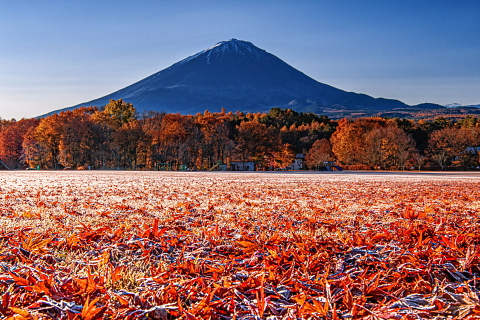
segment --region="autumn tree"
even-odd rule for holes
[[[93,151],[97,146],[95,139],[96,128],[94,128],[96,125],[92,118],[92,115],[99,110],[93,107],[83,107],[68,111],[64,111],[59,114],[62,127],[59,145],[59,162],[65,167],[69,167],[76,168],[82,166],[91,166],[93,161]]]
[[[106,155],[109,163],[117,168],[120,167],[135,168],[137,164],[137,158],[140,145],[143,143],[144,134],[140,124],[137,119],[136,109],[132,104],[124,101],[122,99],[116,100],[111,99],[109,103],[104,107],[102,111],[95,113],[93,116],[94,121],[101,126],[95,129],[100,130],[106,135],[107,139],[102,147],[103,149],[102,156]]]
[[[393,122],[389,122],[385,127],[378,127],[366,133],[364,137],[364,146],[361,152],[361,158],[363,163],[376,167],[388,168],[393,167],[405,169],[405,166],[409,158],[415,150],[415,143],[412,138],[408,135]]]
[[[333,135],[331,140],[333,145],[332,150],[337,158],[344,164],[362,164],[370,166],[387,168],[394,167],[405,168],[407,161],[415,150],[415,142],[412,137],[399,127],[398,121],[379,118],[361,118],[354,121],[344,119],[340,120],[337,129]]]
[[[34,129],[40,121],[36,119],[23,119],[19,121],[10,121],[7,126],[6,124],[0,132],[0,159],[11,169],[18,169],[24,164],[23,153],[24,155],[23,142],[26,134],[30,129]]]
[[[441,168],[443,170],[457,158],[461,165],[466,165],[470,161],[472,161],[472,156],[476,156],[469,152],[467,152],[467,148],[477,146],[480,137],[479,130],[475,129],[461,128],[450,127],[435,131],[430,135],[429,144],[429,153],[433,159]]]
[[[98,169],[105,169],[112,165],[114,161],[113,159],[112,144],[112,136],[113,128],[108,125],[103,121],[99,121],[98,116],[102,114],[96,111],[91,117],[93,124],[91,128],[92,139],[90,148],[91,162],[92,167]]]
[[[39,124],[36,128],[33,135],[31,138],[35,140],[40,146],[39,150],[47,151],[46,152],[38,153],[37,156],[41,155],[46,158],[40,160],[41,163],[53,169],[59,169],[59,159],[61,138],[63,133],[63,126],[62,117],[58,114],[54,114],[52,115],[41,119]]]
[[[313,146],[309,150],[306,155],[305,160],[308,167],[313,169],[313,168],[318,170],[321,167],[325,165],[325,162],[330,162],[334,160],[331,143],[326,139],[321,139],[314,142]]]
[[[201,133],[201,151],[200,149],[201,162],[206,161],[206,168],[210,168],[219,163],[224,163],[226,159],[230,154],[234,146],[229,137],[230,131],[228,125],[228,117],[226,117],[224,113],[217,114],[213,114],[207,111],[202,115],[197,116],[195,121],[199,126]]]
[[[116,156],[116,167],[123,167],[131,169],[136,169],[137,167],[139,155],[139,151],[142,150],[142,146],[145,142],[146,137],[138,121],[130,121],[125,123],[113,133],[113,143]]]
[[[161,139],[161,132],[163,124],[163,120],[165,116],[165,112],[148,111],[140,115],[139,123],[143,130],[144,138],[141,145],[142,162],[148,167],[154,167],[155,162],[156,158],[160,151]]]
[[[153,146],[153,152],[152,156],[154,161],[157,165],[162,163],[171,165],[180,164],[194,165],[198,146],[195,146],[191,141],[197,139],[192,137],[199,134],[194,122],[194,119],[190,116],[184,116],[177,114],[166,114],[162,119],[160,124],[155,134],[156,136],[154,140],[152,140]]]
[[[49,155],[49,150],[47,150],[46,146],[37,139],[37,134],[36,127],[30,127],[24,136],[22,143],[22,160],[30,167],[40,166],[44,168],[48,166],[47,160]]]
[[[237,132],[236,137],[237,145],[235,150],[243,162],[250,161],[262,162],[266,154],[272,151],[273,146],[278,145],[273,128],[269,127],[257,121],[253,120],[251,121],[243,121],[237,127]]]
[[[354,164],[358,163],[358,156],[361,150],[360,139],[364,132],[359,129],[353,122],[346,119],[342,119],[338,122],[338,126],[336,130],[333,134],[331,139],[332,143],[332,150],[336,157],[341,163],[346,164]]]
[[[386,120],[381,118],[361,118],[354,121],[345,119],[340,120],[336,129],[331,138],[332,150],[337,159],[342,163],[347,165],[364,163],[363,151],[365,147],[365,135],[369,132],[376,128],[382,127],[386,125]]]
[[[275,168],[284,169],[288,168],[294,161],[295,159],[295,155],[296,155],[293,149],[292,145],[288,144],[279,145],[276,149],[275,147],[276,150],[271,153],[271,162],[270,166]]]
[[[427,157],[423,155],[417,150],[412,153],[412,157],[411,158],[412,162],[417,169],[420,170],[421,170],[427,159]]]

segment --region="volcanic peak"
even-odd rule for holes
[[[207,49],[199,52],[180,61],[178,64],[183,64],[192,60],[193,59],[204,55],[206,59],[208,64],[210,64],[210,59],[212,55],[220,56],[229,54],[234,55],[254,57],[259,60],[262,54],[266,53],[266,51],[257,47],[250,42],[237,39],[233,38],[226,41],[222,41]]]
[[[345,91],[317,81],[291,66],[274,55],[257,47],[250,42],[234,39],[222,41],[209,48],[176,63],[152,75],[129,86],[97,99],[71,107],[51,112],[52,113],[87,105],[105,106],[112,99],[122,99],[133,104],[140,111],[164,111],[170,113],[194,114],[208,110],[215,112],[223,107],[244,112],[266,112],[274,107],[291,108],[298,112],[324,113],[330,110],[364,111],[389,110],[409,107],[404,103],[397,100],[380,98],[376,99],[368,95]],[[420,108],[433,107],[429,105]]]

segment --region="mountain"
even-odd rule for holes
[[[465,107],[472,108],[480,108],[480,104],[478,105],[464,105],[457,103],[451,103],[453,104],[448,104],[443,107],[450,108],[460,108],[464,107],[465,109]]]
[[[444,107],[449,108],[458,108],[463,106],[462,104],[456,103],[452,103],[450,104],[444,105]]]
[[[446,107],[433,103],[423,103],[415,105],[414,105],[408,108],[415,109],[443,109]]]
[[[211,47],[176,63],[165,69],[129,86],[100,98],[52,112],[53,113],[82,106],[104,106],[112,99],[122,99],[133,104],[138,111],[153,110],[171,113],[194,114],[208,110],[212,112],[220,111],[222,107],[229,111],[256,112],[268,111],[273,107],[290,108],[300,112],[324,113],[329,110],[389,110],[397,108],[406,108],[410,107],[401,101],[382,98],[374,98],[365,94],[344,91],[313,79],[289,65],[274,55],[246,41],[232,39],[227,41],[222,41]]]

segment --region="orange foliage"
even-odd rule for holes
[[[478,225],[480,201],[480,178],[474,175],[459,181],[447,177],[422,175],[420,179],[408,176],[395,176],[286,174],[138,173],[127,175],[123,173],[17,173],[1,177],[3,195],[0,236],[0,316],[6,319],[246,319],[252,318],[307,319],[401,319],[413,315],[425,319],[448,318],[454,319],[473,318],[479,315],[480,239]]]

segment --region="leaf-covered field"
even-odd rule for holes
[[[0,319],[447,319],[476,319],[480,314],[480,231],[480,175],[374,174],[199,173],[133,172],[3,172],[0,177]]]

